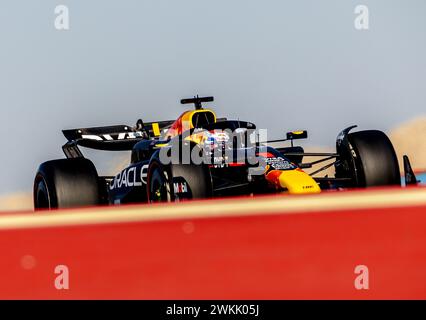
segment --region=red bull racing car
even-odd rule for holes
[[[307,131],[288,132],[285,139],[266,141],[261,140],[263,133],[251,122],[218,118],[212,110],[203,108],[202,103],[213,101],[213,97],[197,97],[181,100],[181,104],[194,104],[196,108],[185,112],[175,120],[144,123],[139,119],[135,126],[123,125],[65,130],[63,132],[68,141],[62,148],[66,158],[48,161],[39,166],[34,183],[34,209],[47,209],[112,204],[155,202],[166,202],[244,194],[248,195],[281,192],[293,194],[305,194],[318,193],[328,189],[360,188],[378,186],[402,185],[397,156],[389,139],[383,132],[374,130],[351,132],[354,126],[345,129],[337,136],[335,153],[308,153],[300,146],[294,146],[294,140],[307,138]],[[131,152],[129,165],[114,176],[99,176],[93,163],[83,155],[78,146],[100,150],[117,151],[127,150]],[[417,182],[409,164],[408,158],[404,156],[406,184],[413,184]],[[335,170],[335,176],[317,176],[333,165]],[[303,170],[327,162],[309,175]],[[290,146],[272,148],[271,144],[289,141]],[[303,161],[307,156],[319,158],[310,162]]]

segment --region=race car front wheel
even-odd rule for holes
[[[383,132],[376,130],[367,130],[348,134],[349,150],[348,154],[352,157],[348,161],[349,174],[354,180],[353,186],[358,187],[388,186],[401,184],[401,180],[398,160],[392,144],[388,137]]]
[[[169,202],[173,200],[171,190],[170,177],[168,173],[163,166],[158,162],[156,161],[151,163],[148,172],[147,190],[148,196],[147,194],[148,201],[152,203],[157,202]]]
[[[48,161],[40,165],[34,181],[34,206],[35,210],[91,206],[98,205],[100,201],[100,191],[98,174],[93,164],[90,160],[82,158],[76,159],[64,159]]]
[[[183,164],[172,164],[164,165],[158,160],[156,159],[151,161],[148,171],[147,186],[147,197],[149,202],[160,202],[183,201],[193,199],[201,199],[211,197],[212,191],[212,184],[210,174],[207,168],[203,165]]]

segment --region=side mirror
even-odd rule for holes
[[[304,131],[297,131],[287,132],[287,140],[305,139],[308,137],[308,134],[306,130],[302,130]]]

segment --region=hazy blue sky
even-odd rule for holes
[[[215,96],[214,108],[218,115],[256,122],[259,128],[270,128],[270,138],[279,138],[288,129],[309,129],[311,145],[332,145],[339,130],[354,123],[364,128],[389,129],[401,122],[426,112],[426,1],[422,0],[303,0],[283,1],[217,0],[213,1],[193,0],[123,0],[119,1],[91,0],[1,0],[0,5],[1,48],[0,53],[0,103],[1,109],[0,132],[2,178],[0,193],[31,190],[34,174],[39,163],[49,159],[62,157],[61,146],[65,141],[60,130],[64,128],[116,124],[133,124],[139,116],[148,121],[173,118],[183,111],[178,99],[196,94]],[[370,30],[360,32],[354,28],[354,7],[359,4],[368,5],[370,12]],[[57,31],[54,27],[54,7],[60,4],[68,5],[70,12],[70,31]]]

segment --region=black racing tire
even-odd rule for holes
[[[162,202],[168,202],[175,201],[171,191],[172,186],[170,178],[170,171],[158,161],[151,161],[148,169],[147,178],[147,198],[149,203]]]
[[[170,202],[194,199],[201,199],[211,197],[212,184],[210,175],[207,168],[203,165],[179,164],[175,164],[163,165],[158,159],[153,159],[150,163],[148,170],[147,181],[147,198],[149,203],[162,202]]]
[[[100,191],[99,178],[95,167],[90,160],[81,158],[75,159],[62,159],[49,161],[40,165],[36,174],[33,191],[35,210],[94,206],[100,204]]]
[[[348,134],[348,140],[352,149],[351,151],[354,161],[353,175],[356,181],[356,187],[362,187],[401,185],[401,179],[398,161],[395,151],[391,142],[385,133],[377,130],[367,130]]]

